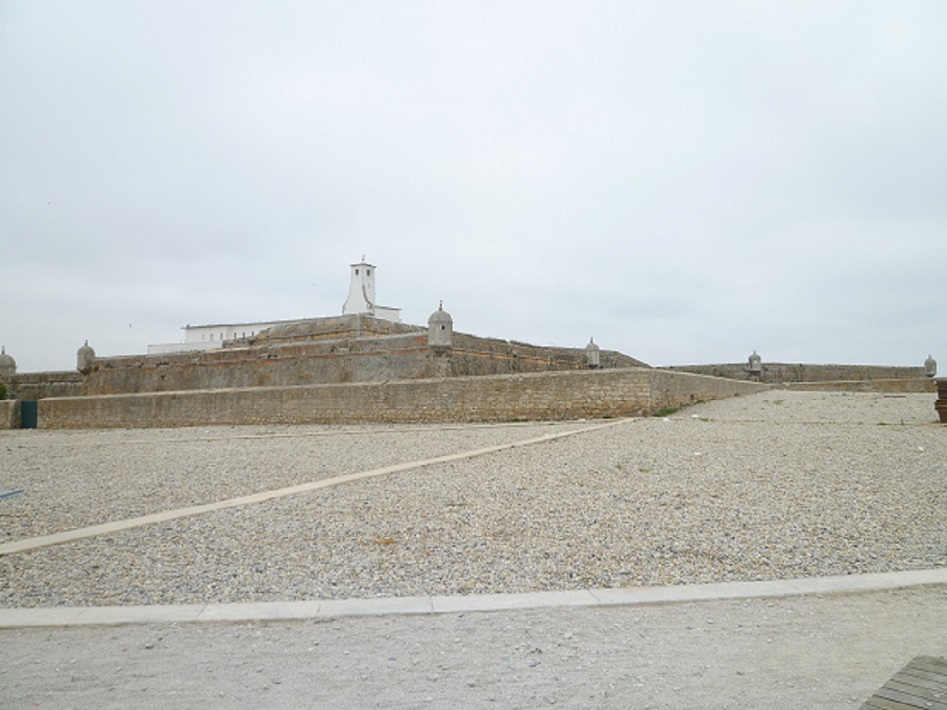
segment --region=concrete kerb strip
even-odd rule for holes
[[[74,607],[0,609],[0,628],[61,627],[116,625],[230,622],[265,622],[401,615],[427,615],[451,613],[488,612],[571,607],[635,606],[742,599],[759,599],[814,595],[830,595],[880,592],[919,587],[947,586],[947,567],[929,570],[781,580],[613,589],[602,589],[460,596],[423,596],[363,599],[152,606]]]
[[[110,522],[82,528],[0,544],[0,557],[7,555],[70,542],[92,537],[226,509],[243,506],[330,487],[354,481],[402,472],[431,465],[472,458],[510,449],[548,442],[621,424],[631,420],[617,419],[611,421],[513,442],[374,469],[243,496],[231,499],[150,514],[134,518]]]
[[[282,432],[250,433],[231,435],[213,434],[209,429],[205,435],[184,436],[172,439],[172,443],[228,441],[235,440],[246,441],[260,439],[281,439],[314,438],[332,436],[361,436],[363,432],[356,424],[349,427],[300,432]],[[514,422],[490,422],[448,423],[437,425],[417,425],[393,426],[378,430],[382,434],[394,434],[436,430],[441,431],[500,428],[509,428],[534,426],[539,422],[533,421],[518,421]],[[153,444],[155,439],[128,439],[120,441],[122,446],[146,444]],[[41,442],[30,442],[25,440],[17,443],[18,448],[38,449],[46,445]],[[90,447],[101,445],[96,443],[70,443],[74,447]],[[549,422],[566,426],[569,420]],[[201,429],[196,426],[190,429]],[[240,427],[247,425],[232,425]]]

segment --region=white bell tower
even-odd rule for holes
[[[351,264],[351,276],[349,294],[342,310],[343,315],[362,313],[374,315],[375,297],[375,266],[366,262],[364,254],[360,263]]]
[[[376,267],[366,261],[364,254],[360,262],[351,265],[351,277],[348,297],[342,309],[342,315],[365,314],[377,318],[400,323],[400,308],[378,305],[375,296],[375,275]]]

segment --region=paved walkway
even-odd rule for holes
[[[940,569],[802,579],[667,586],[459,596],[431,596],[280,602],[143,606],[25,608],[0,608],[0,628],[54,627],[106,625],[309,620],[397,615],[419,615],[585,607],[634,606],[743,599],[774,599],[797,596],[881,592],[922,587],[941,586],[947,594],[947,568]]]
[[[947,586],[942,571],[910,573],[934,586],[892,589],[909,579],[880,575],[851,578],[845,591],[842,578],[773,583],[754,588],[743,585],[712,585],[644,590],[636,602],[581,606],[565,595],[522,595],[444,600],[436,615],[411,606],[417,601],[378,600],[326,608],[309,619],[292,605],[261,605],[276,613],[280,607],[296,620],[244,621],[232,623],[181,623],[180,608],[85,610],[64,628],[23,627],[0,630],[0,706],[7,708],[294,708],[298,707],[643,708],[856,708],[914,655],[947,656]],[[222,607],[204,607],[204,620],[245,619],[251,605],[232,605],[244,608],[229,617]],[[43,610],[47,621],[69,623],[71,611]]]

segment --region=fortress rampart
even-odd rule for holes
[[[28,400],[37,400],[49,397],[64,397],[80,395],[83,379],[83,375],[76,370],[70,371],[57,371],[26,373],[18,373],[2,378],[9,390],[8,395],[11,399]]]
[[[265,387],[52,398],[38,401],[39,428],[122,428],[268,424],[309,424],[412,423],[537,420],[558,420],[649,415],[669,407],[761,391],[767,385],[647,368],[623,368],[619,369],[532,373],[341,384]]]
[[[221,349],[163,354],[96,358],[83,380],[80,395],[93,395],[259,387],[281,387],[316,384],[335,384],[587,369],[586,354],[582,348],[556,348],[453,333],[451,349],[429,348],[427,328],[380,320],[362,314],[320,319],[269,329],[256,338],[232,341]],[[641,362],[616,352],[606,351],[601,354],[602,367],[643,366]]]
[[[148,427],[199,426],[217,424],[496,421],[640,416],[698,401],[749,393],[775,386],[796,388],[904,392],[934,391],[935,385],[922,368],[766,363],[751,372],[746,364],[723,364],[655,369],[618,352],[600,350],[592,343],[586,348],[549,347],[453,332],[449,315],[439,309],[426,328],[355,314],[278,324],[251,337],[227,341],[213,350],[98,358],[86,344],[77,355],[79,371],[15,374],[5,377],[13,400],[0,403],[0,428],[35,426],[45,428]]]
[[[921,379],[925,377],[924,367],[877,366],[824,364],[801,364],[764,362],[758,375],[749,371],[746,363],[675,366],[667,368],[672,371],[690,373],[775,384],[843,382],[909,379]]]

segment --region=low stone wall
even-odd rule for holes
[[[15,429],[20,427],[20,400],[0,400],[0,429]]]
[[[672,371],[692,373],[743,380],[754,380],[772,384],[793,383],[842,382],[875,380],[912,379],[924,377],[924,367],[852,365],[783,363],[763,361],[762,366],[762,373],[758,375],[752,374],[747,370],[747,363],[674,366],[667,368]]]
[[[936,392],[937,388],[935,380],[929,377],[912,377],[914,378],[864,380],[825,382],[809,382],[789,383],[779,386],[785,389],[809,391],[837,391],[860,392],[905,393],[921,393]]]
[[[124,428],[262,424],[329,424],[411,422],[459,422],[574,419],[649,415],[668,407],[756,392],[768,388],[761,384],[641,368],[468,377],[388,382],[208,390],[45,399],[39,402],[39,428]]]

